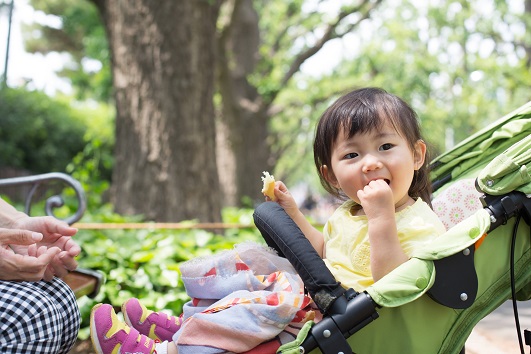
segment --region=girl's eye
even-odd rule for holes
[[[356,153],[349,153],[345,155],[344,158],[347,159],[352,159],[358,156],[358,154]]]
[[[393,146],[393,145],[389,143],[387,143],[383,144],[380,148],[380,150],[386,151],[384,150],[390,150]]]

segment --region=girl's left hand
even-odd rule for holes
[[[364,213],[370,219],[385,215],[394,214],[394,202],[392,190],[386,181],[382,179],[373,180],[362,189],[357,192],[358,197]]]

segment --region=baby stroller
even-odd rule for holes
[[[275,202],[266,202],[257,207],[254,214],[255,223],[264,236],[267,243],[290,261],[301,277],[309,294],[325,317],[318,323],[308,322],[295,341],[279,348],[282,353],[308,353],[317,348],[324,353],[459,353],[476,324],[508,299],[527,300],[531,299],[531,166],[531,101],[525,105],[475,134],[451,150],[438,157],[432,164],[432,179],[434,190],[433,206],[447,227],[447,232],[396,269],[361,293],[345,289],[336,281],[314,249],[288,215]]]

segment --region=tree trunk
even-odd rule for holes
[[[233,189],[225,188],[226,202],[238,206],[251,204],[264,198],[260,192],[262,185],[260,179],[262,171],[269,170],[274,166],[273,162],[268,160],[270,153],[270,147],[267,142],[269,117],[267,111],[268,104],[264,103],[256,88],[248,82],[248,75],[252,74],[259,58],[258,49],[260,44],[259,31],[259,18],[253,6],[252,0],[242,0],[237,2],[230,24],[220,37],[218,62],[219,76],[218,82],[222,99],[222,120],[218,122],[218,132],[225,132],[227,138],[219,143],[225,144],[224,153],[218,157],[223,165],[233,168],[225,173],[224,184],[229,186],[234,185]]]
[[[221,199],[215,155],[215,130],[213,98],[216,23],[220,5],[220,1],[204,1],[94,0],[102,13],[109,40],[116,105],[116,132],[115,161],[112,179],[111,198],[117,212],[123,214],[143,214],[146,219],[164,222],[194,219],[205,222],[220,222]]]

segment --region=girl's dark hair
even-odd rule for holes
[[[375,129],[379,129],[389,120],[396,131],[406,139],[412,151],[415,151],[415,145],[417,141],[422,139],[417,115],[409,105],[398,97],[379,88],[362,88],[350,92],[339,98],[324,112],[319,121],[316,130],[314,144],[314,161],[323,187],[331,194],[341,199],[346,199],[345,195],[326,180],[321,172],[321,168],[324,164],[331,170],[331,156],[333,145],[341,132],[345,132],[349,139],[356,134],[369,132]],[[421,197],[426,203],[431,204],[431,185],[429,177],[428,165],[430,157],[427,151],[424,163],[415,174],[408,193],[414,199]]]

